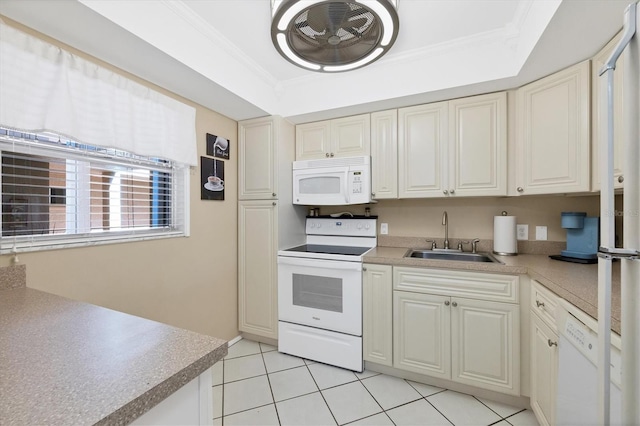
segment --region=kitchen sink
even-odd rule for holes
[[[453,252],[426,250],[409,250],[404,257],[419,258],[423,259],[436,260],[458,261],[477,262],[498,263],[502,263],[491,254],[489,253],[477,253]]]

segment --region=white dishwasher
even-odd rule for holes
[[[598,341],[597,334],[597,322],[592,318],[565,301],[561,299],[556,315],[559,334],[559,343],[558,378],[556,408],[556,425],[598,425],[598,410],[597,395],[598,389],[597,366]],[[620,338],[612,334],[611,357],[611,376],[610,399],[611,425],[621,425],[621,367]]]

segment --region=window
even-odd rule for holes
[[[103,148],[79,143],[49,134],[32,134],[0,129],[2,207],[1,252],[8,253],[15,247],[18,251],[174,236],[187,236],[186,219],[188,168],[169,161],[139,156],[120,150]]]

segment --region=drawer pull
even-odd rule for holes
[[[541,301],[536,300],[536,304],[538,308],[543,307],[545,306],[544,302],[539,302]]]
[[[549,347],[556,346],[556,348],[558,344],[556,343],[558,342],[552,342],[549,338],[548,340],[548,345]]]

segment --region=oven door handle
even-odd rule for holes
[[[335,270],[341,270],[362,271],[362,262],[339,261],[319,259],[313,259],[301,258],[278,256],[278,264],[314,268],[329,268]]]

